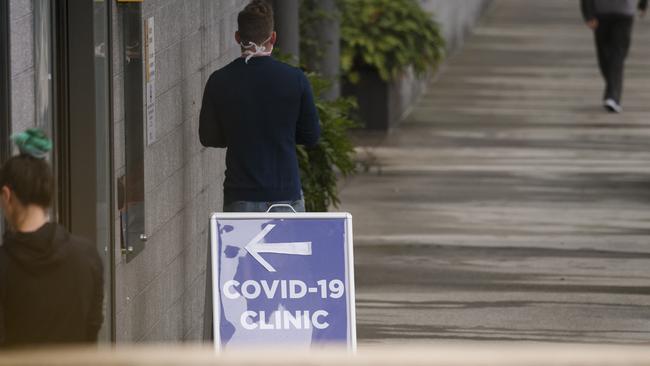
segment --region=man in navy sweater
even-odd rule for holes
[[[273,21],[273,8],[264,0],[253,0],[238,16],[238,30],[235,37],[242,49],[242,56],[211,75],[205,87],[200,115],[199,137],[202,144],[207,147],[227,148],[224,188],[224,212],[264,212],[273,204],[282,203],[292,205],[296,211],[305,211],[295,144],[313,146],[318,142],[320,131],[319,120],[309,82],[301,70],[278,61],[270,56],[276,39]]]

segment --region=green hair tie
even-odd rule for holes
[[[25,154],[42,159],[46,157],[48,152],[52,149],[52,143],[42,130],[38,129],[28,129],[26,131],[12,135],[11,139],[17,146],[21,154]]]

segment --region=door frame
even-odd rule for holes
[[[10,24],[9,1],[0,1],[0,164],[8,159],[11,154],[11,144],[8,142],[11,134],[11,96],[10,89],[11,85],[10,64]]]
[[[58,147],[54,157],[57,175],[59,223],[68,228],[73,234],[88,238],[97,238],[97,200],[98,196],[97,165],[96,94],[94,27],[94,11],[95,1],[54,0],[54,30],[53,34],[54,60],[53,78],[54,82],[54,138]],[[107,205],[108,235],[108,269],[104,270],[108,276],[103,282],[110,281],[107,303],[108,307],[104,322],[110,321],[110,342],[115,342],[116,336],[115,313],[115,265],[114,214],[113,209],[114,193],[112,66],[112,0],[105,0],[106,12],[106,82],[108,135],[103,142],[107,145],[108,172],[107,183],[109,194]]]

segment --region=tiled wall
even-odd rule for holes
[[[10,65],[11,89],[12,132],[22,131],[35,125],[34,66],[34,25],[32,0],[10,0]]]
[[[198,117],[203,89],[209,75],[239,55],[239,49],[234,40],[237,14],[248,0],[145,0],[143,4],[143,20],[153,16],[155,25],[156,75],[156,109],[157,141],[145,149],[146,232],[149,236],[145,250],[127,264],[117,246],[116,283],[116,321],[118,342],[198,340],[202,333],[209,213],[221,210],[224,167],[224,150],[202,148],[198,138]],[[124,174],[124,111],[122,103],[123,73],[120,56],[120,30],[114,4],[113,46],[114,50],[114,113],[116,178]],[[119,231],[119,222],[115,226]]]

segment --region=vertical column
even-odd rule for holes
[[[320,51],[322,52],[321,57],[318,57],[314,66],[322,75],[332,81],[332,88],[323,96],[327,99],[332,100],[340,96],[340,84],[339,80],[340,72],[340,15],[336,0],[318,0],[317,2],[320,9],[326,16],[316,24],[314,33],[317,37],[319,44]]]
[[[275,28],[278,34],[277,47],[279,47],[282,53],[291,55],[298,61],[300,58],[300,40],[299,17],[299,0],[273,0]]]

